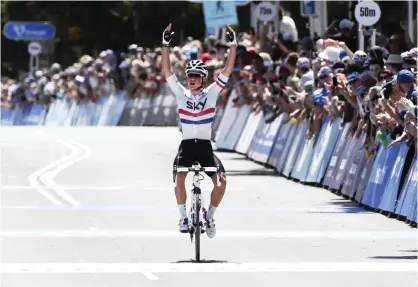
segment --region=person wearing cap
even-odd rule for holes
[[[414,76],[412,72],[408,70],[401,70],[395,77],[394,82],[398,85],[399,89],[400,96],[404,96],[408,99],[412,101],[416,106],[417,104],[417,87],[414,82]]]
[[[342,61],[338,61],[333,64],[331,68],[332,68],[332,72],[333,74],[344,73],[345,71],[346,66]]]
[[[297,74],[300,78],[300,83],[302,87],[304,87],[306,83],[306,82],[314,80],[314,75],[312,70],[311,69],[310,61],[309,59],[305,57],[302,57],[298,59],[296,64],[297,70]]]
[[[397,74],[402,68],[403,63],[403,59],[401,55],[397,54],[390,54],[385,64],[388,70],[393,74]]]
[[[329,37],[335,40],[342,42],[344,42],[348,48],[349,49],[353,51],[357,49],[357,47],[358,43],[356,34],[353,29],[355,24],[351,21],[347,19],[343,19],[340,21],[334,20],[328,28],[326,33],[323,38],[327,38]],[[338,27],[339,33],[335,33],[337,29],[337,24],[338,22]]]
[[[328,98],[330,94],[329,88],[332,83],[332,78],[333,76],[331,68],[327,67],[322,67],[319,71],[317,76],[318,78],[318,88],[313,92],[312,99],[315,107],[314,110],[314,122],[311,131],[313,136],[319,132],[324,114],[325,107],[328,103]]]

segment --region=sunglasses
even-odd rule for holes
[[[200,78],[201,76],[202,75],[198,74],[190,73],[192,74],[188,74],[187,77],[190,78]]]

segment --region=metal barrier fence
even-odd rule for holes
[[[36,104],[17,104],[11,109],[4,107],[1,108],[1,125],[35,125],[58,126],[115,126],[119,125],[128,126],[177,126],[178,120],[175,97],[167,86],[163,85],[159,92],[154,94],[142,93],[137,93],[134,98],[128,98],[123,91],[111,95],[98,98],[95,103],[88,101],[75,102],[66,98],[54,100],[50,105]]]
[[[247,155],[250,159],[276,169],[279,174],[303,183],[320,185],[351,199],[370,209],[396,215],[409,222],[417,222],[417,191],[418,174],[416,157],[404,168],[408,146],[404,143],[389,149],[381,145],[376,154],[368,157],[362,148],[365,138],[365,133],[358,138],[347,138],[348,125],[341,126],[341,119],[329,117],[325,118],[319,135],[310,140],[306,140],[305,133],[309,124],[305,121],[298,123],[285,122],[287,115],[282,114],[272,122],[267,124],[264,120],[262,113],[255,114],[250,106],[234,107],[232,100],[238,95],[233,90],[225,108],[218,109],[215,117],[213,138],[218,149],[231,150]],[[165,84],[157,94],[140,93],[132,99],[126,97],[124,92],[100,98],[95,103],[89,102],[76,103],[65,99],[55,101],[48,106],[37,104],[16,105],[13,109],[1,108],[1,125],[12,125],[81,126],[85,125],[98,126],[106,125],[111,126],[121,125],[136,126],[178,126],[178,120],[175,96]],[[407,176],[400,188],[402,174],[405,168]]]
[[[282,114],[269,124],[264,121],[262,113],[255,114],[250,106],[234,107],[232,102],[236,95],[234,91],[230,97],[225,109],[218,112],[216,121],[220,122],[214,134],[217,149],[233,151],[244,154],[253,161],[263,164],[275,169],[280,175],[305,184],[311,184],[324,187],[347,198],[355,201],[367,209],[386,214],[394,215],[412,225],[417,224],[417,184],[418,180],[417,157],[413,158],[412,163],[406,161],[408,150],[416,147],[407,147],[406,142],[387,149],[382,144],[375,155],[367,156],[365,151],[362,147],[366,138],[366,134],[362,134],[358,137],[346,137],[349,129],[349,124],[341,125],[342,118],[325,117],[320,133],[314,138],[307,140],[305,134],[308,127],[308,121],[298,123],[286,122],[287,114]],[[406,174],[406,180],[402,179],[402,173]]]

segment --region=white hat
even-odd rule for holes
[[[339,56],[340,54],[340,49],[335,47],[327,47],[326,49],[321,52],[318,56],[318,57],[322,59],[327,60],[334,63],[340,60]]]

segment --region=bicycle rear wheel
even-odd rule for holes
[[[194,221],[195,229],[195,258],[196,262],[200,262],[200,237],[201,233],[200,218],[200,212],[201,206],[199,196],[198,194],[195,194],[195,202],[194,217],[195,223]]]

